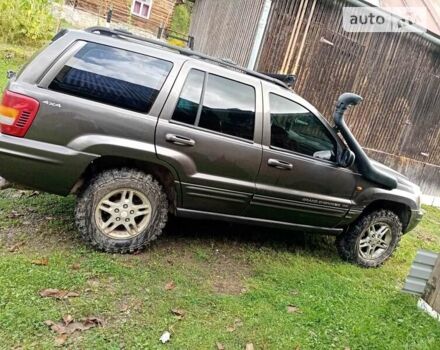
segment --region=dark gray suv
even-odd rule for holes
[[[337,235],[337,248],[343,258],[366,267],[378,266],[389,257],[397,246],[402,234],[414,228],[422,217],[419,188],[399,173],[369,159],[344,123],[344,110],[362,99],[355,94],[342,94],[334,114],[335,126],[331,127],[313,106],[290,90],[283,81],[194,52],[135,36],[123,31],[96,27],[83,31],[63,30],[15,76],[11,74],[0,108],[0,175],[12,182],[60,195],[77,194],[76,224],[84,239],[99,250],[124,253],[139,250],[160,235],[170,213],[183,217],[223,220]]]

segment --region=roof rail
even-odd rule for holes
[[[288,84],[280,80],[258,72],[239,66],[228,60],[224,60],[212,57],[208,55],[188,49],[170,45],[158,40],[143,37],[122,29],[113,29],[97,26],[96,26],[85,29],[86,32],[114,37],[127,38],[156,45],[176,51],[181,54],[190,57],[202,59],[221,66],[234,69],[251,76],[268,81],[285,88],[289,88]]]
[[[297,76],[292,74],[284,74],[266,73],[262,73],[270,77],[281,81],[285,83],[289,88],[293,88],[294,85],[297,79]]]

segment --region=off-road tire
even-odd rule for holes
[[[126,168],[114,169],[104,171],[96,175],[89,181],[85,184],[78,194],[75,211],[75,223],[82,237],[89,245],[98,250],[114,253],[132,253],[143,248],[158,237],[161,233],[167,222],[168,209],[168,203],[167,198],[160,184],[150,175],[138,170]],[[146,196],[150,202],[152,211],[150,221],[147,227],[137,235],[132,238],[122,239],[114,239],[104,234],[98,227],[95,220],[95,212],[96,206],[103,197],[110,192],[125,187],[131,188],[140,192]]]
[[[378,210],[362,216],[343,233],[336,238],[336,245],[338,252],[342,259],[367,268],[380,267],[386,260],[390,258],[397,247],[400,241],[402,233],[402,224],[398,216],[394,212],[387,210]],[[359,252],[359,242],[364,232],[373,224],[378,222],[382,222],[390,225],[392,238],[388,248],[381,256],[373,260],[363,258]]]

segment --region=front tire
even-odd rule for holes
[[[399,218],[394,212],[387,210],[375,211],[363,216],[344,233],[337,237],[336,242],[337,248],[340,255],[343,259],[367,268],[380,266],[393,254],[399,243],[402,233],[402,224]]]
[[[84,240],[94,248],[103,251],[115,253],[131,253],[141,249],[159,236],[167,221],[168,205],[167,199],[159,183],[153,177],[138,170],[125,168],[107,170],[96,175],[78,195],[75,213],[76,226]]]

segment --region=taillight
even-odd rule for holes
[[[23,137],[26,133],[31,125],[39,109],[39,102],[33,98],[6,90],[3,95],[2,103],[0,105],[0,129],[1,133],[19,137]]]

